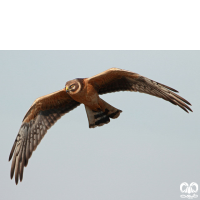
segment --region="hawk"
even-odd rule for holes
[[[33,152],[37,147],[49,128],[59,119],[65,114],[74,109],[81,104],[84,103],[89,123],[89,128],[94,128],[97,126],[101,126],[110,122],[110,118],[114,119],[119,117],[119,116],[122,111],[109,104],[99,97],[99,95],[120,91],[131,91],[149,94],[163,99],[170,102],[175,105],[177,105],[185,111],[192,111],[188,105],[192,105],[187,100],[176,94],[177,90],[147,78],[136,73],[116,68],[111,68],[101,73],[89,78],[78,78],[67,82],[64,89],[58,91],[41,97],[36,99],[25,115],[9,156],[9,162],[12,158],[12,161],[10,174],[11,180],[15,172],[15,181],[18,185],[18,178],[22,182],[24,166],[26,167]]]

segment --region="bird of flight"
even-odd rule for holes
[[[13,156],[11,167],[10,175],[12,179],[15,172],[15,181],[18,185],[18,178],[22,182],[24,166],[26,167],[33,151],[35,150],[49,128],[59,119],[65,114],[82,104],[84,103],[89,123],[89,128],[94,128],[97,126],[101,126],[110,122],[110,118],[114,119],[118,117],[122,111],[112,106],[99,97],[99,95],[113,92],[124,91],[131,91],[149,94],[163,99],[170,102],[175,105],[177,105],[185,111],[192,111],[188,105],[192,105],[188,101],[176,94],[177,90],[147,78],[136,73],[116,68],[112,68],[90,78],[76,79],[67,82],[64,89],[58,91],[41,97],[36,99],[24,117],[23,121],[10,153],[9,162]]]

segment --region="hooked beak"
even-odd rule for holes
[[[66,89],[66,92],[69,92],[70,91],[68,87],[67,85],[65,89]]]

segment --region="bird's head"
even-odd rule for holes
[[[68,81],[65,86],[66,92],[69,92],[67,93],[71,94],[75,93],[79,91],[81,86],[79,82],[77,81],[79,80],[73,79],[75,80]]]

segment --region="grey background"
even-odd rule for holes
[[[102,200],[131,200],[135,199],[142,200],[152,199],[157,200],[180,199],[180,192],[179,187],[182,182],[195,182],[200,185],[200,103],[199,75],[200,71],[200,51],[0,51],[0,66],[1,102],[0,107],[1,133],[0,143],[1,147],[0,156],[1,171],[0,180],[0,199],[12,200],[17,199],[39,199]],[[177,89],[183,97],[192,103],[193,113],[188,114],[178,107],[161,99],[144,94],[127,92],[109,94],[101,96],[107,102],[123,111],[119,118],[111,121],[108,125],[99,128],[89,129],[86,113],[83,104],[60,119],[48,132],[32,156],[27,167],[24,172],[24,179],[16,187],[14,180],[10,180],[10,164],[8,158],[12,145],[17,134],[23,118],[26,112],[36,98],[64,88],[65,82],[72,79],[90,77],[112,67],[116,67],[132,71]]]

